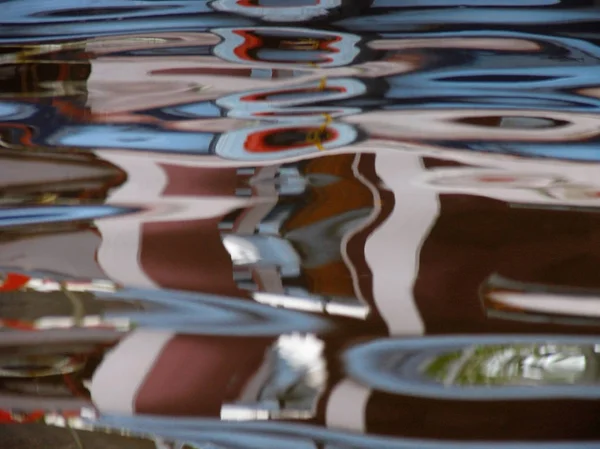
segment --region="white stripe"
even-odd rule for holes
[[[280,295],[285,295],[285,288],[284,288],[280,272],[275,266],[265,266],[257,265],[252,271],[255,278],[261,289],[271,294]]]
[[[97,258],[99,264],[110,279],[120,284],[151,288],[157,286],[144,271],[140,263],[142,223],[144,219],[142,213],[109,219],[97,220],[95,224],[102,236],[102,243],[98,249]],[[166,187],[168,180],[166,174],[159,165],[149,159],[109,152],[102,154],[102,158],[118,166],[126,172],[128,177],[124,185],[112,192],[106,202],[112,204],[152,205],[154,200],[159,197]]]
[[[401,153],[377,154],[376,161],[376,170],[378,175],[393,192],[395,199],[394,209],[386,220],[367,240],[365,247],[365,255],[373,277],[373,294],[375,303],[381,316],[387,324],[390,334],[423,334],[424,326],[413,297],[413,285],[418,274],[420,251],[423,242],[436,219],[439,211],[437,192],[422,187],[414,181],[424,170],[419,156]]]
[[[171,222],[209,218],[224,215],[237,207],[246,206],[250,201],[233,198],[220,198],[216,197],[200,198],[172,196],[165,197],[161,196],[169,182],[169,178],[157,161],[149,157],[117,152],[105,152],[100,156],[126,171],[128,177],[124,185],[113,191],[105,203],[109,204],[137,206],[148,209],[142,212],[98,220],[94,223],[102,236],[102,242],[97,253],[98,264],[111,280],[122,285],[150,288],[159,287],[144,270],[140,259],[142,242],[143,224],[153,222]]]
[[[269,380],[272,376],[276,369],[274,359],[269,357],[266,357],[259,369],[255,373],[237,399],[241,403],[260,403],[260,395],[263,389],[268,383]]]
[[[175,334],[168,332],[137,330],[122,340],[115,349],[108,353],[94,374],[90,389],[92,399],[99,411],[104,412],[131,415],[135,414],[135,399],[140,388],[166,345]]]
[[[119,167],[127,173],[127,180],[122,186],[110,192],[106,204],[141,206],[150,209],[142,213],[126,216],[126,220],[130,221],[132,217],[140,217],[139,221],[150,222],[165,221],[194,220],[214,217],[227,214],[232,210],[268,200],[272,201],[271,195],[265,194],[265,198],[257,199],[253,198],[241,199],[234,197],[223,197],[211,195],[206,197],[172,195],[162,196],[171,179],[159,164],[166,164],[182,166],[191,166],[181,163],[177,160],[164,160],[145,153],[107,152],[97,151],[98,156]],[[194,165],[199,167],[203,165]]]
[[[369,388],[350,380],[344,380],[333,388],[327,402],[325,415],[326,427],[331,428],[358,432],[364,433],[366,429],[366,408],[371,392]]]
[[[90,404],[83,398],[69,398],[51,397],[27,396],[19,394],[4,393],[0,395],[0,402],[3,410],[17,410],[23,412],[32,412],[42,410],[52,411],[53,410],[59,410],[63,412],[74,411],[78,411]]]
[[[593,114],[555,111],[519,110],[519,117],[529,117],[544,118],[556,121],[564,121],[568,123],[564,126],[539,129],[492,127],[481,127],[457,121],[463,118],[487,117],[491,115],[500,116],[510,116],[515,111],[499,109],[494,110],[484,109],[463,111],[453,110],[427,110],[412,110],[376,111],[344,117],[344,122],[360,126],[367,132],[377,135],[408,140],[413,139],[421,139],[423,135],[423,123],[427,122],[427,135],[429,139],[442,140],[479,140],[483,139],[487,141],[556,142],[579,141],[583,139],[595,137],[600,123],[600,118]]]
[[[126,286],[133,286],[141,288],[155,288],[159,286],[146,274],[141,265],[141,243],[142,223],[134,218],[121,220],[100,220],[95,223],[102,235],[102,242],[97,254],[98,263],[106,274],[113,282]]]
[[[350,271],[354,292],[362,307],[365,307],[368,303],[365,298],[364,293],[361,288],[359,278],[360,274],[353,263],[348,252],[348,245],[350,240],[373,223],[381,213],[381,198],[378,190],[371,182],[360,173],[359,165],[361,160],[361,155],[359,154],[354,157],[352,167],[352,171],[354,175],[362,184],[368,188],[372,195],[374,204],[373,209],[369,216],[357,227],[344,234],[341,244],[341,255],[344,262]],[[333,305],[330,302],[329,306]]]
[[[600,317],[600,298],[580,298],[569,296],[562,296],[538,294],[495,293],[491,295],[493,299],[507,305],[519,307],[529,311],[534,311],[561,314],[572,316],[581,316]]]
[[[166,174],[156,161],[151,158],[143,157],[139,155],[114,152],[106,151],[108,152],[98,152],[101,158],[108,161],[122,169],[127,173],[127,179],[125,183],[116,190],[112,191],[108,199],[108,203],[130,203],[149,202],[160,197],[168,183],[168,178]]]

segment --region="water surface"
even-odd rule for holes
[[[413,0],[407,1],[125,0],[0,1],[0,434],[1,448],[217,449],[266,448],[394,448],[439,449],[600,447],[600,85],[600,3],[590,0]]]

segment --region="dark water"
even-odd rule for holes
[[[600,446],[600,2],[589,0],[216,0],[0,0],[0,449],[139,449],[587,448]]]

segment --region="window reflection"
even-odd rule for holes
[[[443,353],[432,358],[424,364],[423,371],[429,378],[448,386],[458,385],[463,386],[525,386],[548,385],[579,385],[594,384],[598,382],[598,365],[600,358],[597,347],[590,345],[544,344],[507,344],[503,345],[472,346],[461,350]]]

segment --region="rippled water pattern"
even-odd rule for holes
[[[0,447],[4,449],[461,449],[600,448],[600,1],[586,0],[4,0],[0,6]]]

